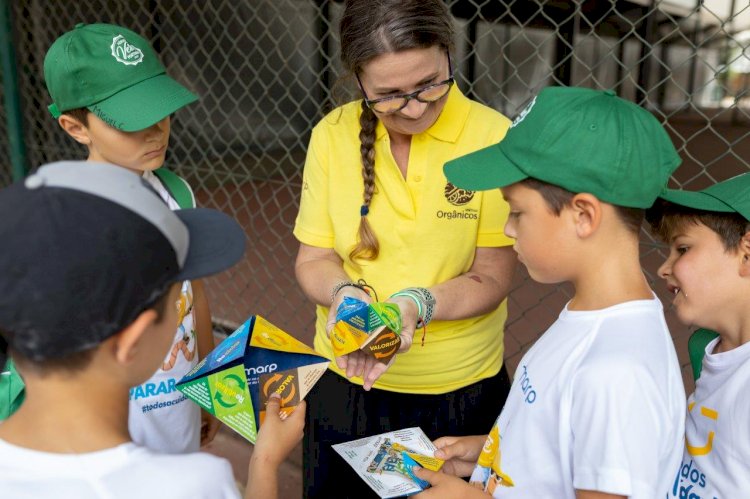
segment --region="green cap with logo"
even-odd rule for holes
[[[124,131],[136,131],[144,129],[160,121],[182,107],[197,100],[197,96],[166,74],[166,70],[149,44],[143,37],[123,27],[107,24],[78,24],[74,29],[64,34],[53,43],[45,56],[44,71],[47,88],[53,102],[48,108],[56,119],[63,112],[79,108],[86,108],[112,127]]]
[[[518,116],[501,142],[445,163],[444,170],[447,179],[457,187],[472,190],[484,190],[507,186],[531,177],[576,193],[587,192],[610,204],[626,207],[647,208],[652,205],[681,161],[667,133],[654,116],[646,110],[617,96],[613,92],[574,87],[549,87],[542,90]]]
[[[658,197],[675,204],[698,210],[727,213],[736,212],[750,222],[750,171],[711,186],[701,191],[691,191],[672,189],[665,189]]]

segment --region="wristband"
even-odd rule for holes
[[[401,296],[410,298],[416,304],[418,312],[417,315],[417,323],[418,325],[423,318],[423,307],[421,298],[415,294],[409,291],[400,291],[393,294],[390,298]]]
[[[427,288],[415,287],[403,289],[401,292],[408,292],[416,294],[422,302],[424,307],[424,315],[417,323],[417,328],[423,328],[431,321],[436,301],[433,295]]]

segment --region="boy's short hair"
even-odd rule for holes
[[[556,216],[560,214],[565,206],[570,206],[572,199],[577,194],[563,188],[532,178],[527,178],[518,183],[538,192],[541,196],[552,213]],[[632,208],[612,205],[616,214],[629,231],[635,234],[639,234],[644,218],[646,209],[638,208]]]
[[[547,87],[540,92],[513,122],[504,139],[499,143],[445,163],[444,172],[449,181],[458,187],[473,190],[483,190],[508,186],[530,177],[576,193],[587,192],[614,206],[645,209],[651,206],[681,161],[667,133],[653,115],[646,110],[617,96],[612,92],[573,87]]]
[[[84,126],[88,126],[88,115],[90,111],[86,108],[76,108],[74,109],[68,110],[61,113],[68,115],[72,117],[84,125]]]
[[[197,96],[166,74],[166,69],[147,41],[135,32],[119,26],[107,24],[78,24],[75,28],[59,37],[48,50],[44,60],[44,74],[47,87],[53,102],[48,108],[55,119],[67,111],[79,108],[86,108],[112,127],[124,131],[135,131],[145,129],[160,121],[182,107],[196,100]]]
[[[703,224],[718,235],[727,251],[738,249],[741,240],[750,230],[750,173],[745,173],[713,185],[701,191],[691,191],[672,189],[665,189],[658,200],[647,212],[647,220],[658,237],[668,243],[671,237],[682,228],[689,224]]]
[[[39,375],[51,372],[58,372],[75,373],[83,370],[91,363],[98,345],[88,349],[68,354],[61,357],[54,357],[32,362],[25,358],[23,354],[17,351],[13,352],[13,360],[15,364],[23,367],[24,371],[31,371]],[[156,312],[157,316],[157,322],[160,322],[164,316],[169,298],[169,288],[155,302],[150,308]],[[0,338],[9,334],[0,331]]]
[[[170,210],[156,192],[138,175],[116,166],[89,162],[61,162],[43,166],[31,176],[0,191],[0,239],[4,243],[0,255],[0,355],[2,365],[8,347],[33,363],[58,358],[93,348],[131,323],[143,311],[152,307],[174,283],[210,275],[232,266],[243,255],[245,235],[241,227],[227,215],[211,209]]]

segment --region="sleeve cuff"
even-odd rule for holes
[[[479,234],[477,241],[477,247],[500,247],[511,246],[514,244],[514,240],[508,237],[502,233],[496,233],[492,234]]]

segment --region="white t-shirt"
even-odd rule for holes
[[[592,490],[642,499],[664,497],[670,487],[682,453],[684,429],[685,394],[676,353],[664,319],[662,304],[655,298],[624,303],[598,311],[571,311],[566,307],[555,322],[523,357],[517,369],[506,404],[491,431],[471,479],[475,486],[481,486],[498,498],[575,498],[575,489]]]
[[[726,352],[711,354],[721,339],[717,338],[707,345],[700,378],[696,382],[695,392],[689,397],[686,427],[686,447],[679,471],[672,474],[673,484],[667,497],[692,498],[737,498],[750,496],[750,397],[747,392],[750,385],[750,342]]]
[[[200,445],[200,408],[174,387],[198,362],[197,336],[194,325],[193,302],[193,294],[190,281],[183,281],[179,298],[179,325],[176,330],[172,345],[160,369],[142,385],[131,388],[130,393],[129,420],[129,430],[134,442],[159,452],[170,453],[197,452]],[[150,183],[173,211],[180,208],[177,202],[172,198],[158,179],[152,172],[148,171],[143,173],[143,178]]]
[[[0,497],[18,499],[143,499],[148,498],[171,499],[235,499],[240,497],[230,465],[226,460],[203,453],[180,455],[158,454],[132,443],[123,444],[111,449],[83,454],[59,454],[36,451],[12,445],[0,439]]]

